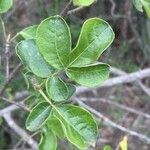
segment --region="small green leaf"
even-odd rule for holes
[[[71,53],[70,56],[70,62],[69,66],[73,67],[77,67],[86,65],[91,63],[97,60],[102,53],[108,48],[114,39],[114,33],[111,27],[108,23],[101,19],[97,18],[91,18],[93,19],[88,19],[83,25],[77,45]]]
[[[133,3],[137,10],[141,12],[143,12],[143,8],[147,14],[148,17],[150,17],[150,1],[148,0],[133,0]]]
[[[143,6],[141,0],[134,0],[132,1],[135,7],[138,11],[143,12]]]
[[[35,25],[28,27],[24,29],[17,34],[19,34],[26,40],[32,39],[36,39],[36,33],[38,25]]]
[[[18,55],[25,65],[36,75],[40,77],[45,78],[51,75],[51,73],[55,70],[52,67],[47,64],[39,52],[39,50],[34,40],[25,40],[27,41],[23,41],[18,44],[16,48],[16,51]]]
[[[61,121],[57,118],[53,116],[54,117],[50,117],[47,121],[46,124],[49,128],[50,129],[61,139],[64,139],[65,137],[64,129],[65,131],[64,126]]]
[[[113,149],[109,146],[107,145],[102,149],[105,150],[111,150]]]
[[[46,90],[50,98],[55,101],[58,102],[64,101],[71,97],[74,91],[73,86],[69,85],[69,86],[63,81],[58,77],[53,76],[47,80],[46,85]]]
[[[64,19],[59,16],[52,16],[54,17],[50,17],[41,22],[37,30],[37,44],[39,48],[41,53],[47,62],[55,68],[60,69],[64,69],[68,64],[69,54],[71,50],[71,38],[70,31]]]
[[[47,126],[43,128],[42,135],[39,146],[39,150],[56,150],[57,148],[57,139],[53,132],[52,132]]]
[[[106,80],[108,79],[109,75],[109,66],[106,64],[101,64],[97,63],[99,64],[95,64],[83,67],[76,67],[68,68],[67,73],[68,77],[75,81],[79,84],[84,85],[82,86],[92,87],[100,85]]]
[[[46,102],[43,102],[39,104],[34,107],[30,113],[26,121],[26,128],[31,131],[35,131],[37,130],[44,125],[44,124],[50,115],[51,109],[51,108],[50,104]]]
[[[13,0],[0,0],[0,13],[4,13],[8,11],[12,6],[13,4]]]
[[[60,120],[61,120],[66,129],[65,132],[67,138],[70,142],[76,146],[81,149],[87,148],[90,145],[95,146],[96,141],[98,132],[96,123],[90,113],[84,109],[80,107],[71,105],[62,105],[60,106],[55,106],[53,109],[54,116],[55,116]]]
[[[150,1],[148,0],[143,0],[143,5],[148,17],[150,18]]]
[[[95,2],[95,0],[73,0],[73,4],[76,6],[88,6]]]

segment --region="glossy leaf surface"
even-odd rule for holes
[[[12,6],[13,4],[13,0],[0,0],[0,13],[4,13],[8,11]]]
[[[57,102],[59,102],[64,101],[69,99],[67,98],[70,98],[75,91],[74,88],[74,86],[68,85],[62,80],[58,77],[52,76],[52,77],[48,79],[46,85],[46,89],[48,94],[51,99]]]
[[[28,117],[26,121],[26,128],[31,131],[35,131],[37,130],[44,125],[44,124],[50,115],[51,111],[51,107],[49,103],[45,102],[41,102],[43,103],[40,103],[33,108]]]
[[[23,41],[18,44],[16,48],[16,51],[18,55],[25,65],[36,75],[43,78],[50,76],[53,71],[55,70],[47,64],[47,63],[43,58],[39,52],[39,50],[34,40],[25,40],[27,41]]]
[[[68,27],[64,19],[59,16],[54,16],[44,20],[39,26],[37,30],[37,44],[39,48],[41,53],[47,62],[55,68],[60,69],[61,69],[65,68],[68,64],[68,58],[71,48],[71,41],[70,32]]]
[[[108,79],[109,75],[109,66],[106,64],[94,64],[92,65],[91,65],[83,67],[77,67],[69,68],[67,71],[67,73],[68,77],[75,81],[79,84],[89,87],[92,87],[97,86],[101,84],[107,79]]]
[[[57,118],[53,116],[54,117],[50,117],[47,121],[46,124],[49,128],[50,129],[60,138],[63,139],[65,138],[64,127],[64,126],[61,121]]]
[[[57,148],[57,139],[53,132],[46,126],[47,127],[44,127],[42,131],[42,135],[41,140],[39,146],[39,150],[56,150]]]
[[[81,149],[86,148],[90,145],[95,145],[97,137],[97,126],[93,118],[90,114],[90,113],[80,107],[71,105],[62,105],[60,106],[56,106],[53,110],[54,115],[61,120],[64,125],[66,129],[66,136],[68,140],[76,146]]]
[[[101,19],[97,18],[93,18],[88,20],[83,24],[83,25],[77,45],[71,53],[70,58],[70,64],[69,66],[77,67],[79,66],[83,66],[91,63],[97,60],[102,53],[108,48],[114,39],[114,33],[111,27],[108,23]]]
[[[36,33],[38,25],[35,25],[28,27],[24,29],[17,34],[19,34],[26,40],[32,39],[36,39]]]

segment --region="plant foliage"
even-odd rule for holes
[[[26,121],[26,128],[31,131],[35,131],[41,129],[41,140],[39,146],[39,150],[56,150],[57,144],[57,138],[66,139],[80,149],[85,149],[91,145],[95,145],[98,133],[97,125],[92,115],[87,111],[81,107],[68,104],[70,97],[74,94],[76,89],[73,83],[77,83],[84,86],[93,87],[102,84],[109,76],[109,65],[98,62],[98,59],[103,52],[110,46],[114,38],[114,32],[108,23],[101,19],[97,18],[88,19],[83,25],[76,47],[72,50],[72,46],[70,30],[66,22],[62,17],[57,15],[48,18],[42,21],[39,25],[35,25],[27,28],[17,34],[20,35],[25,39],[19,42],[16,47],[16,51],[27,71],[33,73],[33,77],[35,81],[35,88],[40,94],[39,98],[40,100],[30,113]],[[75,5],[80,3],[83,1],[74,1]],[[87,1],[86,5],[89,5],[93,1]],[[41,96],[43,97],[41,102]],[[70,82],[70,80],[75,82]]]

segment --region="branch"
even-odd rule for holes
[[[110,69],[111,73],[121,76],[122,75],[127,75],[127,73],[119,69],[112,67]],[[150,96],[150,89],[145,86],[139,79],[137,82],[138,84],[145,93]]]
[[[122,131],[138,138],[143,141],[146,141],[149,145],[150,143],[150,137],[148,137],[144,135],[128,129],[120,125],[119,125],[116,123],[112,121],[108,118],[106,117],[101,113],[92,108],[84,103],[76,99],[74,100],[81,106],[85,108],[91,112],[96,116],[101,119],[106,123],[111,125],[113,127],[118,129]]]
[[[7,113],[5,113],[3,116],[9,127],[16,133],[25,141],[33,148],[31,149],[37,150],[38,149],[38,145],[37,142],[32,139],[30,135],[27,134],[25,130],[24,130],[16,124],[12,118],[10,113],[5,114]]]
[[[138,110],[136,110],[127,106],[117,103],[107,99],[107,100],[103,98],[101,98],[95,97],[97,98],[93,97],[95,98],[91,97],[93,98],[89,97],[88,98],[84,97],[80,97],[78,98],[82,101],[88,101],[92,102],[99,101],[103,103],[106,103],[114,106],[127,111],[131,113],[135,113],[134,114],[142,116],[147,118],[150,119],[150,115],[146,113],[142,112]]]
[[[21,67],[22,65],[20,62],[14,69],[9,76],[9,78],[5,81],[3,86],[1,90],[0,91],[0,96],[3,94],[8,85],[14,77],[18,71]]]

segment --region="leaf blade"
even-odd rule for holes
[[[19,34],[26,40],[32,39],[36,39],[36,33],[38,25],[32,25],[34,26],[30,26],[24,29],[17,34]]]
[[[40,77],[45,78],[51,75],[54,70],[51,66],[48,65],[42,57],[37,46],[36,45],[35,41],[33,40],[24,40],[26,41],[21,41],[16,47],[16,52],[19,57],[26,66],[36,75]]]
[[[93,19],[88,19],[83,25],[77,44],[73,51],[71,52],[70,57],[70,62],[69,66],[72,67],[77,67],[86,65],[91,63],[97,60],[102,53],[110,46],[114,39],[114,33],[110,25],[105,21],[101,19],[97,18],[91,18]]]
[[[109,66],[106,64],[98,64],[100,63],[96,64],[90,65],[83,67],[73,67],[68,69],[67,72],[66,72],[69,78],[75,81],[79,84],[89,87],[92,87],[100,85],[107,79],[108,79],[109,75]]]
[[[4,13],[8,11],[12,6],[13,4],[13,0],[0,0],[0,13]]]
[[[39,48],[41,53],[46,61],[55,68],[60,70],[65,68],[67,66],[68,62],[68,56],[70,52],[71,48],[71,36],[70,31],[67,24],[64,19],[59,16],[53,16],[51,17],[46,19],[39,24],[37,31],[37,44]]]
[[[76,6],[88,6],[95,2],[95,0],[73,0],[73,4]]]
[[[55,116],[61,120],[64,125],[66,129],[66,136],[69,141],[79,148],[84,149],[82,148],[86,148],[90,145],[93,145],[94,147],[97,137],[97,127],[96,123],[90,113],[85,110],[84,109],[77,106],[69,105],[63,105],[55,107],[53,111]]]
[[[46,126],[43,130],[42,135],[39,146],[39,150],[56,150],[57,148],[57,139],[53,132]]]
[[[34,131],[38,130],[41,126],[43,126],[46,121],[48,118],[50,114],[51,110],[51,105],[50,107],[49,103],[45,102],[40,102],[42,103],[37,104],[32,110],[29,115],[26,121],[26,128],[30,131]]]

